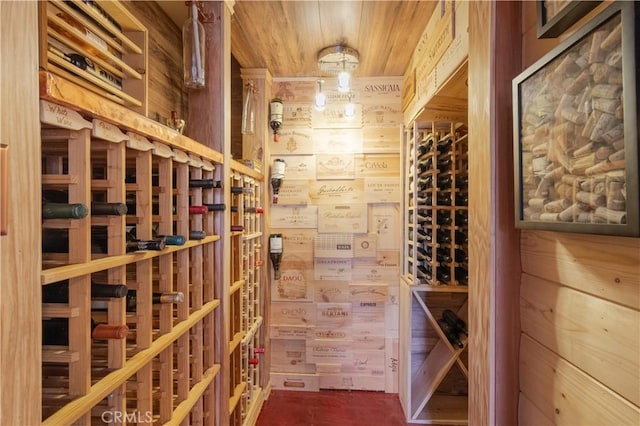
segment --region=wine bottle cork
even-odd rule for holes
[[[611,210],[605,207],[600,207],[595,210],[595,215],[600,218],[606,220],[607,223],[620,224],[626,224],[626,211],[617,211]]]
[[[540,220],[550,222],[556,222],[560,220],[559,217],[558,213],[541,213],[539,219]]]
[[[589,142],[577,149],[573,152],[573,156],[574,158],[578,158],[586,155],[592,153],[594,145],[594,143],[593,142]]]
[[[572,174],[584,175],[586,169],[592,166],[596,163],[595,152],[590,154],[574,159],[571,164],[569,171]]]
[[[623,75],[621,70],[610,67],[610,71],[607,78],[607,83],[617,85],[622,85],[623,83]]]
[[[602,135],[611,129],[617,124],[618,121],[613,114],[602,113],[597,122],[592,133],[589,138],[593,141],[597,142],[601,141]]]
[[[622,23],[619,23],[607,36],[601,43],[600,46],[601,50],[610,51],[616,47],[621,45]]]
[[[607,145],[608,146],[602,146],[596,149],[595,153],[594,153],[596,161],[600,161],[605,160],[608,158],[612,151],[611,147]]]
[[[589,70],[585,68],[578,76],[566,89],[565,92],[571,95],[578,95],[589,83],[591,79],[591,74]]]
[[[584,125],[587,119],[586,113],[579,112],[576,108],[572,107],[565,107],[561,112],[561,117],[577,125]]]
[[[554,74],[558,75],[560,78],[564,78],[568,75],[572,75],[580,71],[580,67],[575,63],[579,56],[577,52],[569,52],[554,70]]]
[[[592,34],[591,46],[589,52],[589,63],[603,62],[605,58],[606,52],[605,50],[601,49],[601,45],[608,35],[608,31],[606,29],[602,29]]]
[[[577,220],[577,222],[584,223],[606,223],[606,220],[599,217],[592,212],[582,212],[578,215]]]
[[[581,208],[581,207],[579,203],[574,203],[569,207],[558,214],[558,219],[563,222],[570,222],[574,221],[574,217],[575,217],[581,212],[585,210]]]
[[[610,114],[615,115],[616,110],[620,104],[619,99],[595,98],[594,98],[592,102],[593,108],[599,111]]]
[[[608,54],[605,61],[608,66],[618,69],[622,69],[622,52],[620,48],[618,47],[612,51]]]
[[[586,169],[585,172],[586,175],[589,176],[595,175],[607,172],[612,170],[625,169],[625,162],[626,161],[622,160],[611,162],[603,161],[593,166]]]
[[[606,207],[611,210],[618,211],[626,211],[626,201],[624,196],[622,192],[623,182],[619,181],[613,181],[609,183],[606,199]]]
[[[599,118],[602,113],[597,110],[593,110],[589,115],[582,129],[581,136],[584,138],[589,138],[592,133]]]
[[[580,191],[576,193],[576,200],[580,202],[588,205],[592,207],[600,207],[606,205],[606,197],[603,195],[598,195],[591,192]]]
[[[607,65],[608,64],[602,63],[593,63],[589,68],[592,75],[592,80],[597,84],[606,83],[608,80],[608,76],[612,68]]]
[[[624,127],[620,122],[611,127],[610,129],[603,133],[601,137],[603,141],[610,144],[624,137]]]
[[[528,203],[529,207],[534,211],[542,211],[543,207],[548,201],[547,199],[543,198],[533,198],[528,201]]]
[[[573,106],[576,98],[576,96],[574,95],[566,94],[566,93],[561,96],[554,114],[557,118],[561,117],[561,111],[566,108]]]
[[[545,204],[543,209],[545,213],[560,213],[571,205],[571,202],[567,199],[563,198],[558,200],[552,201]]]
[[[618,99],[620,98],[620,94],[622,90],[622,85],[603,84],[599,84],[592,87],[591,94],[592,98],[597,98]]]

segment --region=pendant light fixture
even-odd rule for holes
[[[326,105],[326,96],[323,91],[322,89],[322,85],[325,81],[321,79],[317,81],[317,85],[315,99],[315,109],[319,111],[323,111],[325,109]]]
[[[318,54],[317,62],[319,68],[323,73],[336,75],[338,82],[338,91],[347,94],[350,90],[351,73],[355,71],[359,64],[359,55],[358,51],[343,44],[339,44],[323,48]]]
[[[346,119],[351,120],[355,118],[356,112],[356,106],[352,101],[352,94],[353,93],[349,92],[348,97],[348,103],[345,105],[344,116]]]

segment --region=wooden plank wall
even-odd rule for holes
[[[2,114],[2,124],[0,128],[0,143],[8,145],[7,180],[1,183],[7,185],[7,205],[8,221],[7,235],[0,236],[0,335],[0,425],[31,425],[40,423],[41,409],[40,389],[41,385],[41,325],[38,301],[41,297],[40,273],[41,265],[41,252],[33,249],[41,245],[40,224],[41,199],[39,191],[33,189],[40,187],[40,169],[32,165],[40,163],[40,138],[38,92],[38,31],[37,2],[0,2],[0,25],[2,32],[0,43],[0,107]],[[23,261],[28,253],[29,261]]]
[[[524,425],[560,424],[640,425],[640,238],[630,238],[536,231],[522,231],[521,236],[521,252],[522,274],[520,285],[520,313],[521,319],[519,424]],[[559,40],[536,40],[534,2],[525,2],[523,9],[523,69],[550,50]],[[605,2],[589,16],[605,8]],[[561,36],[568,37],[572,30]],[[587,21],[587,16],[577,27]]]

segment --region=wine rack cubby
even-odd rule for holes
[[[223,192],[213,182],[222,181],[223,155],[180,134],[175,131],[85,91],[83,87],[45,71],[41,73],[41,82],[55,82],[55,91],[46,83],[41,86],[42,197],[60,194],[57,203],[83,205],[86,211],[77,218],[47,217],[42,219],[43,247],[42,285],[46,287],[61,282],[68,286],[65,299],[42,305],[43,322],[62,319],[67,330],[59,340],[48,340],[43,344],[42,387],[42,424],[101,424],[115,416],[136,413],[138,422],[211,424],[215,416],[216,392],[214,382],[219,376],[220,366],[215,357],[221,343],[217,325],[224,323],[219,312],[221,285],[212,266],[225,230],[216,228],[216,216],[225,211],[207,205],[224,205]],[[124,297],[96,298],[94,282],[109,286],[126,285]],[[97,202],[118,206],[111,214],[96,214]],[[104,329],[119,333],[105,338]],[[92,321],[101,325],[93,330]]]
[[[400,293],[401,315],[401,347],[407,348],[401,363],[401,375],[407,379],[400,395],[408,422],[430,424],[466,424],[468,416],[468,394],[467,305],[469,280],[468,265],[468,136],[465,123],[457,120],[434,118],[448,115],[435,112],[440,94],[444,100],[448,91],[461,92],[467,69],[463,65],[433,102],[434,108],[427,104],[424,113],[405,129],[404,173],[405,191],[404,195],[405,251]],[[466,326],[459,328],[451,320],[455,318]],[[465,116],[465,111],[457,111],[450,116]]]

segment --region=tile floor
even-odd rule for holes
[[[326,390],[318,392],[304,392],[277,390],[272,390],[269,399],[265,401],[256,426],[392,426],[402,426],[406,425],[403,412],[397,394],[388,394],[381,392]]]

